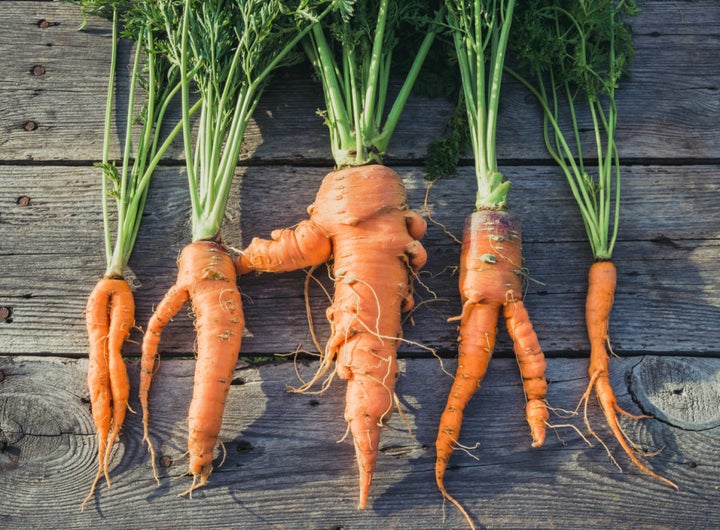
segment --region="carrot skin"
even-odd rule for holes
[[[427,258],[425,250],[418,240],[425,234],[426,224],[422,217],[408,208],[405,188],[399,175],[381,164],[337,170],[326,175],[308,212],[311,217],[292,230],[274,231],[271,240],[253,239],[236,263],[239,272],[278,272],[322,264],[332,257],[335,288],[333,302],[325,313],[331,325],[331,334],[322,357],[320,369],[308,386],[329,371],[334,359],[336,373],[347,382],[345,417],[353,437],[359,472],[359,508],[366,507],[377,457],[381,427],[392,414],[395,381],[398,374],[396,351],[402,336],[400,313],[413,307],[410,274],[423,266]]]
[[[244,319],[240,294],[236,284],[235,266],[226,249],[216,242],[198,241],[185,246],[178,260],[178,277],[175,285],[170,288],[149,321],[143,342],[141,364],[140,399],[143,414],[144,440],[148,445],[155,471],[155,452],[149,437],[149,418],[148,393],[158,357],[158,346],[163,329],[188,300],[192,302],[197,336],[197,351],[193,395],[188,414],[188,431],[189,473],[193,475],[193,485],[184,493],[191,493],[195,488],[205,485],[212,471],[213,452],[221,426],[225,403],[240,350]]]
[[[98,462],[99,468],[91,489],[82,506],[92,497],[100,477],[104,474],[109,486],[109,460],[112,448],[124,422],[128,405],[130,383],[122,354],[122,348],[134,325],[134,300],[129,284],[123,279],[105,277],[98,281],[88,299],[86,307],[86,325],[89,341],[89,357],[87,382],[90,393],[91,410],[98,440]]]

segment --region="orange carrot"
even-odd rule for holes
[[[88,299],[86,309],[86,324],[89,340],[89,359],[87,381],[89,389],[92,414],[98,438],[98,470],[89,494],[82,504],[82,508],[93,495],[103,473],[110,487],[109,460],[113,445],[125,420],[130,388],[129,380],[121,350],[134,325],[134,299],[129,285],[123,278],[104,277],[96,285]]]
[[[271,241],[255,238],[236,261],[239,273],[287,271],[323,263],[333,256],[335,288],[333,301],[326,313],[331,325],[331,333],[317,374],[304,388],[311,385],[328,372],[334,359],[336,373],[347,382],[345,417],[353,437],[359,470],[360,495],[359,508],[366,506],[378,451],[381,427],[389,418],[393,410],[394,385],[398,374],[396,351],[402,335],[400,313],[413,308],[413,300],[409,275],[423,266],[427,256],[418,239],[424,235],[426,223],[418,214],[408,209],[405,189],[399,174],[382,165],[368,165],[334,171],[324,178],[313,204],[308,210],[311,218],[300,223],[296,229],[275,231]]]
[[[547,385],[544,374],[546,365],[544,356],[522,300],[521,286],[522,266],[520,223],[513,214],[499,210],[478,210],[469,216],[465,223],[461,252],[459,285],[463,307],[461,315],[450,320],[460,320],[458,366],[445,409],[441,417],[436,444],[436,482],[444,497],[451,501],[470,520],[462,506],[446,490],[443,480],[448,461],[458,442],[464,409],[485,375],[494,348],[499,315],[501,310],[506,320],[506,326],[512,339],[522,378],[526,399],[526,417],[530,426],[533,448],[544,443],[546,423],[549,417],[545,401]]]
[[[591,348],[589,370],[590,382],[581,402],[587,404],[590,394],[594,390],[612,432],[633,463],[643,471],[677,489],[677,485],[668,479],[655,473],[639,460],[618,422],[617,413],[636,419],[646,418],[647,416],[630,414],[618,405],[615,394],[610,383],[609,370],[609,357],[606,346],[609,345],[609,319],[614,299],[617,279],[616,267],[611,260],[600,260],[593,263],[589,271],[586,304],[586,325]],[[585,414],[585,422],[590,432],[594,433]]]
[[[195,316],[195,327],[197,334],[197,355],[194,390],[188,416],[189,435],[188,439],[189,473],[193,475],[192,485],[183,495],[205,485],[212,471],[213,450],[217,442],[227,395],[240,350],[244,321],[240,294],[236,284],[236,274],[232,259],[224,247],[212,241],[197,241],[187,245],[179,255],[177,280],[158,305],[148,324],[142,346],[140,385],[140,399],[143,415],[144,441],[148,443],[156,479],[155,453],[149,434],[149,418],[148,395],[158,356],[158,346],[163,329],[189,299]]]

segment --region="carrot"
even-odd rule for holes
[[[524,67],[524,73],[507,70],[525,85],[536,98],[543,110],[543,134],[548,151],[563,172],[578,206],[594,260],[590,268],[585,315],[590,347],[589,373],[590,381],[578,407],[584,406],[586,427],[598,440],[602,441],[589,424],[587,407],[590,394],[596,394],[611,431],[634,464],[643,471],[677,489],[673,482],[653,472],[639,460],[630,441],[618,423],[617,413],[636,419],[648,417],[630,414],[619,407],[609,379],[608,330],[617,277],[612,257],[618,233],[621,186],[620,160],[615,136],[619,113],[614,96],[621,77],[626,74],[633,54],[631,31],[624,18],[638,13],[636,1],[599,0],[590,4],[573,2],[551,3],[528,2],[523,5],[520,16],[517,63]],[[591,171],[586,165],[584,151],[589,141],[597,159],[597,168]],[[584,140],[579,115],[585,111],[592,126],[590,140]]]
[[[457,369],[439,425],[436,441],[436,483],[443,497],[455,505],[474,529],[474,522],[462,504],[449,494],[444,484],[445,471],[453,451],[458,445],[464,410],[485,376],[494,349],[499,315],[504,315],[507,330],[513,342],[526,400],[525,412],[534,448],[543,445],[549,415],[546,403],[545,357],[523,301],[522,280],[525,275],[523,263],[520,222],[507,208],[510,183],[499,170],[496,149],[496,135],[503,68],[516,1],[492,3],[445,0],[446,19],[457,60],[462,87],[459,107],[464,107],[468,135],[456,131],[443,140],[433,142],[425,171],[428,178],[435,179],[452,172],[451,162],[456,162],[466,138],[473,152],[476,184],[475,211],[466,218],[461,246],[459,287],[463,313],[450,321],[459,320],[459,345]],[[465,125],[456,111],[451,117],[452,123]]]
[[[621,414],[636,420],[650,417],[643,415],[635,415],[626,411],[619,406],[614,392],[610,383],[608,346],[609,342],[608,326],[616,288],[617,276],[616,268],[612,261],[602,260],[593,263],[589,270],[586,303],[586,324],[590,345],[590,358],[588,372],[590,381],[580,403],[586,403],[594,390],[611,431],[633,463],[643,471],[676,489],[679,487],[670,480],[654,472],[637,457],[626,435],[618,423],[617,413]],[[594,433],[585,414],[585,419],[587,428]]]
[[[461,250],[459,287],[463,304],[462,315],[451,320],[459,320],[459,348],[457,372],[449,393],[448,400],[441,418],[436,441],[436,483],[445,498],[451,501],[470,520],[463,507],[447,492],[443,481],[448,462],[458,442],[464,409],[484,377],[493,352],[500,313],[504,315],[508,332],[513,339],[526,397],[526,417],[530,426],[533,448],[543,445],[546,423],[549,417],[545,403],[547,385],[544,374],[546,366],[545,359],[522,299],[522,256],[520,222],[515,215],[506,211],[485,209],[474,212],[466,219]]]
[[[121,350],[134,325],[134,299],[128,283],[123,279],[105,277],[98,282],[87,301],[86,314],[86,323],[89,339],[89,358],[87,380],[90,396],[92,414],[98,441],[98,470],[89,493],[82,506],[93,496],[96,487],[103,474],[110,486],[109,467],[110,452],[124,422],[129,399],[130,383]]]
[[[213,451],[217,443],[227,396],[240,349],[244,320],[233,260],[222,242],[221,230],[246,128],[271,74],[277,67],[294,63],[299,59],[291,52],[316,23],[338,6],[325,0],[311,0],[295,7],[265,0],[249,0],[241,2],[205,2],[201,0],[158,2],[148,15],[173,34],[168,37],[167,48],[170,59],[180,73],[183,141],[191,209],[192,240],[179,255],[177,280],[156,308],[150,320],[143,340],[139,396],[143,413],[144,442],[148,444],[154,475],[158,481],[154,448],[149,433],[149,389],[155,370],[161,331],[189,299],[195,318],[197,356],[193,395],[188,414],[188,438],[189,472],[193,477],[190,487],[181,494],[191,496],[194,490],[207,484],[212,471]],[[190,86],[198,90],[197,103],[190,105]],[[191,120],[198,109],[197,126]]]
[[[345,417],[353,437],[359,471],[360,496],[359,508],[366,507],[378,452],[381,428],[393,412],[394,387],[398,372],[396,353],[402,333],[400,313],[413,308],[410,274],[420,269],[426,261],[426,252],[418,240],[424,235],[426,223],[418,214],[408,209],[405,189],[399,174],[384,166],[373,164],[331,172],[324,178],[313,203],[308,209],[311,218],[301,222],[295,230],[274,231],[272,241],[254,238],[236,262],[239,273],[288,271],[323,263],[333,256],[334,298],[326,313],[331,325],[331,334],[322,357],[320,370],[308,386],[328,371],[335,360],[337,376],[347,381]]]
[[[239,354],[244,323],[241,298],[236,283],[236,276],[233,261],[225,248],[215,242],[197,241],[187,245],[179,255],[177,280],[156,308],[147,326],[142,346],[139,396],[143,414],[144,442],[148,443],[155,471],[155,452],[149,436],[149,417],[148,396],[158,354],[158,347],[163,329],[189,299],[196,318],[197,343],[194,391],[188,415],[188,430],[189,473],[193,475],[193,481],[188,493],[206,484],[212,470],[213,451],[220,431],[225,402]]]
[[[408,208],[405,188],[398,174],[381,164],[389,142],[438,29],[439,13],[431,20],[430,6],[420,2],[405,3],[394,0],[355,2],[351,9],[340,10],[312,28],[302,45],[321,83],[327,108],[322,114],[330,131],[329,139],[336,170],[325,177],[309,210],[310,218],[300,223],[294,231],[278,230],[272,233],[272,240],[254,239],[237,260],[239,274],[254,270],[279,272],[318,265],[332,257],[335,286],[333,301],[327,311],[332,333],[325,347],[317,374],[298,390],[306,390],[328,372],[335,360],[334,372],[347,381],[345,417],[353,437],[359,471],[359,508],[366,508],[378,451],[381,428],[393,411],[395,380],[398,374],[396,350],[402,335],[400,313],[412,309],[411,275],[426,263],[426,252],[418,240],[425,233],[426,221]],[[387,106],[391,78],[393,54],[415,57],[392,104]],[[405,24],[425,25],[419,45],[398,29]],[[394,50],[400,42],[406,50]]]
[[[120,3],[110,0],[78,0],[84,12],[109,18],[112,24],[112,40],[105,115],[102,160],[94,165],[102,170],[101,192],[106,265],[104,276],[96,285],[88,299],[85,316],[90,345],[89,350],[88,383],[93,419],[98,437],[98,470],[88,495],[81,505],[81,510],[91,498],[103,474],[110,487],[109,465],[112,449],[123,425],[128,407],[130,384],[121,351],[134,325],[134,298],[130,287],[123,277],[138,234],[151,177],[158,162],[181,129],[177,126],[160,136],[167,107],[181,86],[177,83],[177,73],[161,55],[156,53],[157,33],[146,15],[146,3]],[[120,28],[123,36],[136,41],[134,58],[131,66],[124,135],[126,140],[122,150],[122,168],[109,160],[110,140],[115,95],[117,60]],[[114,220],[116,237],[113,242],[108,202],[113,197],[117,214]],[[145,92],[142,110],[138,113],[136,89],[141,84]]]

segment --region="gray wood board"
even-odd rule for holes
[[[62,3],[4,1],[0,21],[0,116],[0,160],[23,161],[93,160],[100,156],[109,50],[109,23],[92,17],[84,30],[78,31],[81,20],[79,8]],[[720,67],[720,5],[712,0],[700,2],[655,0],[643,3],[643,12],[634,20],[636,53],[632,77],[624,80],[617,99],[621,114],[616,138],[623,158],[638,159],[710,159],[720,157],[718,142]],[[286,161],[308,164],[330,159],[327,133],[315,112],[323,106],[320,88],[305,74],[280,72],[264,96],[247,131],[241,159],[259,163]],[[516,82],[505,80],[498,138],[498,156],[505,161],[548,159],[539,134],[540,118],[534,99]],[[439,135],[452,105],[441,98],[412,97],[394,134],[388,157],[397,160],[417,160],[423,158],[428,142]],[[127,97],[127,80],[122,77],[119,85],[120,103],[115,115],[123,116]],[[118,157],[118,134],[113,137],[111,157]],[[131,57],[127,50],[121,57],[121,69]],[[171,156],[180,157],[180,141]],[[581,128],[589,127],[589,119],[581,119]],[[42,66],[40,75],[33,67]]]
[[[160,468],[160,486],[153,481],[139,414],[129,414],[112,461],[112,489],[101,483],[96,496],[81,513],[79,507],[95,474],[95,443],[85,384],[86,360],[0,356],[0,515],[5,526],[17,528],[165,528],[464,528],[465,522],[454,507],[443,503],[434,483],[434,444],[438,419],[451,381],[435,359],[403,361],[397,389],[407,423],[396,413],[384,429],[369,509],[356,511],[357,477],[351,440],[335,443],[344,436],[344,383],[337,379],[325,394],[290,394],[286,387],[298,382],[292,362],[254,367],[239,363],[228,398],[220,439],[227,453],[224,463],[215,470],[208,485],[188,499],[176,496],[186,488],[186,417],[192,386],[193,360],[173,360],[162,363],[150,391],[150,430],[159,455],[169,458],[170,466]],[[544,447],[531,450],[517,367],[513,361],[496,359],[467,410],[460,441],[473,449],[454,452],[445,485],[467,508],[481,528],[541,527],[546,528],[718,528],[720,421],[718,410],[697,409],[698,403],[717,402],[720,385],[720,360],[649,356],[611,361],[612,381],[621,406],[634,413],[654,411],[661,419],[621,420],[624,430],[645,451],[663,450],[645,460],[652,469],[678,483],[679,493],[634,468],[611,437],[593,400],[588,418],[624,471],[615,467],[599,443],[589,447],[566,423],[585,431],[581,416],[550,418],[559,428],[549,431]],[[554,407],[572,409],[587,385],[586,361],[559,359],[549,361],[549,402]],[[131,406],[139,411],[136,395],[138,365],[129,364],[132,384]],[[318,364],[299,364],[298,371],[306,379]],[[684,379],[671,376],[682,371]]]
[[[624,168],[622,219],[616,257],[620,276],[610,332],[615,350],[624,354],[645,352],[718,355],[720,325],[717,200],[720,178],[714,166],[634,166]],[[0,306],[12,308],[11,322],[0,322],[0,354],[85,355],[87,342],[83,314],[87,296],[104,271],[98,170],[88,167],[0,166],[0,252],[4,272],[0,276]],[[587,269],[592,260],[575,205],[563,178],[554,167],[511,167],[506,172],[512,182],[511,207],[523,221],[525,264],[530,272],[526,301],[547,355],[587,354],[583,311]],[[155,305],[175,279],[177,253],[189,239],[189,205],[184,174],[175,168],[160,169],[149,196],[141,232],[128,271],[136,286],[137,326],[144,327]],[[225,243],[239,249],[254,236],[267,237],[274,228],[292,226],[303,218],[326,168],[249,167],[238,173],[225,225]],[[300,345],[313,350],[305,315],[303,271],[285,274],[248,275],[239,281],[245,297],[246,326],[251,334],[242,343],[246,355],[286,353]],[[431,257],[415,285],[419,307],[405,326],[406,338],[416,343],[402,345],[403,355],[427,355],[429,347],[444,355],[454,355],[456,330],[446,319],[460,312],[454,268],[459,259],[459,246],[432,222],[423,241]],[[427,207],[423,205],[427,184],[416,167],[400,167],[412,205],[460,236],[464,217],[472,210],[472,171],[465,167],[457,178],[440,180],[429,190]],[[163,338],[162,352],[174,355],[190,355],[194,341],[190,311],[182,311]],[[324,293],[313,281],[310,294],[315,324],[321,337],[327,337]],[[507,355],[513,350],[502,332],[496,354]],[[126,347],[127,355],[138,354],[137,343]],[[316,276],[327,285],[325,270],[320,268]],[[16,204],[19,196],[29,197],[28,206]],[[141,340],[138,330],[132,339]]]

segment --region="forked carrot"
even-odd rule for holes
[[[593,263],[589,269],[586,302],[586,324],[590,346],[590,357],[588,371],[590,382],[580,402],[586,404],[594,391],[610,428],[621,446],[635,465],[640,469],[674,488],[679,489],[675,483],[651,470],[638,457],[618,422],[617,413],[638,420],[649,416],[631,414],[620,407],[610,383],[608,345],[610,344],[608,331],[610,315],[613,303],[617,280],[616,268],[612,261],[600,260]],[[589,431],[595,435],[585,413],[585,422]]]
[[[86,324],[89,340],[89,358],[87,380],[90,396],[92,414],[98,441],[98,471],[83,505],[91,498],[100,479],[103,475],[110,486],[109,465],[111,450],[124,422],[129,399],[130,385],[126,367],[122,357],[122,348],[134,325],[134,299],[129,285],[124,279],[105,277],[98,282],[88,298],[86,309]]]
[[[145,12],[146,3],[120,3],[109,0],[77,0],[86,12],[110,18],[112,23],[112,40],[105,115],[102,160],[96,164],[102,171],[101,192],[106,265],[104,276],[95,286],[87,302],[85,318],[90,343],[88,377],[92,415],[98,437],[98,470],[89,493],[81,505],[81,510],[94,494],[100,478],[104,475],[110,487],[109,466],[111,453],[125,419],[130,388],[128,376],[121,352],[134,324],[134,301],[131,289],[123,277],[137,237],[151,177],[159,160],[180,129],[176,126],[160,136],[167,106],[179,89],[176,72],[155,48],[157,35]],[[109,160],[110,138],[115,97],[116,71],[120,28],[125,36],[137,41],[132,65],[125,121],[125,143],[122,150],[122,167]],[[146,92],[141,113],[137,114],[136,89],[140,84]],[[110,220],[109,197],[114,199],[117,215]]]
[[[426,223],[418,214],[408,209],[405,189],[399,174],[382,165],[373,164],[334,171],[325,177],[308,212],[310,217],[293,230],[278,230],[272,233],[272,241],[254,238],[236,262],[239,273],[288,271],[324,263],[333,257],[334,299],[326,314],[331,326],[331,334],[321,358],[321,369],[303,388],[308,388],[329,371],[335,361],[334,373],[347,381],[345,418],[353,437],[359,471],[360,496],[359,508],[366,506],[378,452],[381,428],[392,414],[395,382],[398,375],[396,352],[402,333],[400,314],[413,308],[410,274],[424,266],[427,255],[419,240],[425,233]]]
[[[149,436],[149,418],[148,395],[158,356],[158,348],[162,331],[189,299],[192,303],[197,337],[195,383],[188,415],[188,432],[189,471],[194,480],[186,493],[205,485],[212,471],[213,452],[221,426],[225,402],[239,354],[244,323],[241,298],[237,287],[234,264],[226,249],[218,243],[207,241],[197,241],[187,245],[179,255],[177,280],[156,308],[147,326],[142,346],[139,396],[143,414],[144,441],[148,444],[156,477],[154,448]]]
[[[462,304],[462,315],[449,320],[459,320],[459,349],[457,369],[440,422],[436,442],[436,483],[444,498],[452,502],[464,516],[473,529],[474,523],[470,515],[460,502],[449,494],[444,484],[445,471],[453,451],[458,445],[464,410],[484,377],[494,349],[499,315],[503,314],[508,332],[513,342],[526,400],[525,411],[532,439],[532,448],[543,444],[549,415],[545,400],[547,388],[545,358],[523,302],[522,285],[524,270],[519,219],[507,209],[510,184],[499,170],[496,151],[496,134],[503,67],[516,1],[486,3],[445,0],[447,22],[457,59],[462,86],[462,103],[465,108],[475,166],[476,190],[475,211],[466,218],[461,248],[459,287]],[[444,164],[432,163],[425,168],[430,178],[441,177]],[[458,148],[458,138],[451,138],[448,155]],[[434,145],[442,150],[442,142]]]
[[[464,508],[446,490],[443,480],[449,459],[458,443],[464,409],[484,377],[493,352],[500,313],[505,317],[507,330],[513,340],[526,398],[526,417],[529,424],[534,448],[542,445],[545,438],[546,424],[549,416],[545,402],[547,386],[545,375],[546,362],[522,299],[522,277],[523,273],[520,223],[515,215],[507,211],[482,209],[473,213],[466,219],[461,250],[459,286],[463,306],[461,315],[451,320],[459,320],[459,348],[457,372],[449,393],[447,403],[441,418],[436,443],[436,482],[444,497],[451,501],[470,520]]]
[[[184,151],[191,208],[192,242],[185,246],[179,257],[177,280],[157,307],[148,324],[142,347],[140,397],[143,414],[144,439],[151,453],[154,475],[157,480],[155,452],[149,433],[149,389],[154,372],[161,332],[183,305],[190,299],[195,317],[197,359],[193,395],[188,414],[189,473],[194,477],[190,487],[181,494],[191,496],[194,490],[206,484],[212,471],[213,451],[217,443],[227,396],[240,349],[244,321],[234,262],[222,242],[221,230],[245,132],[270,75],[276,68],[296,62],[299,58],[291,52],[320,19],[341,5],[327,0],[310,0],[295,6],[262,0],[248,0],[241,2],[205,2],[201,0],[156,3],[151,15],[160,18],[160,25],[172,33],[168,39],[168,53],[180,73]],[[197,102],[191,108],[190,87],[198,90]],[[198,108],[197,126],[190,120]]]

